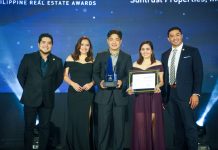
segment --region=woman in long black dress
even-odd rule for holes
[[[90,150],[90,122],[91,110],[94,96],[94,92],[93,87],[94,83],[92,79],[93,57],[92,46],[91,42],[89,38],[84,36],[79,39],[75,47],[73,54],[69,55],[66,60],[65,65],[64,78],[65,82],[69,84],[68,93],[68,117],[67,140],[67,149],[72,150]]]
[[[160,61],[156,60],[154,56],[153,45],[151,41],[145,41],[140,44],[139,50],[139,59],[133,63],[133,70],[140,70],[138,71],[147,70],[145,71],[152,70],[156,70],[160,72],[158,73],[159,79],[159,83],[157,84],[154,92],[135,94],[134,97],[133,120],[132,141],[131,150],[164,150],[165,148],[164,139],[163,116],[162,100],[160,87],[163,86],[163,69],[162,65]],[[130,95],[134,94],[134,90],[130,87],[127,91]]]

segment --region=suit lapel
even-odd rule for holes
[[[52,56],[48,57],[48,64],[46,73],[45,77],[46,77],[52,72],[54,64],[55,58],[51,55],[53,54],[49,54]]]
[[[123,59],[123,52],[120,50],[118,57],[118,59],[116,65],[116,69],[117,71],[120,70],[120,68],[119,70],[120,64]]]
[[[105,54],[106,59],[107,61],[107,59],[110,55],[110,53],[108,49]]]
[[[42,75],[41,66],[41,57],[39,52],[37,52],[35,57],[34,60],[35,58],[34,63],[35,61],[35,65],[37,68],[37,72],[41,75]]]
[[[108,58],[110,57],[110,53],[109,50],[105,52],[103,57],[100,59],[104,59],[102,60],[104,68],[106,69],[107,65]]]
[[[169,72],[168,63],[171,50],[171,48],[169,49],[168,50],[166,54],[166,65],[167,67],[166,66],[167,72]]]
[[[166,58],[167,62],[168,63],[171,50],[172,49],[169,49],[166,54],[167,60]]]
[[[186,52],[187,52],[186,47],[183,45],[180,56],[179,60],[176,74],[177,74],[178,77],[178,74],[181,74],[177,72],[181,71],[180,70],[182,64],[183,58],[184,57]]]

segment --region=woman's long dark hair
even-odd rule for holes
[[[87,54],[87,57],[85,59],[86,62],[90,62],[91,60],[93,63],[94,58],[93,57],[93,48],[92,44],[90,40],[87,36],[83,36],[79,38],[75,46],[75,49],[72,55],[72,57],[75,61],[79,60],[79,57],[81,53],[80,54],[81,42],[84,40],[88,40],[90,45],[90,48]]]
[[[150,60],[151,60],[151,64],[155,63],[156,61],[153,48],[153,43],[150,41],[144,41],[140,44],[139,49],[139,57],[137,61],[138,64],[141,65],[144,59],[140,52],[142,47],[144,44],[148,44],[151,48],[152,52]]]

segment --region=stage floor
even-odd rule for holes
[[[19,102],[16,96],[12,93],[0,93],[0,124],[1,122],[0,131],[0,150],[23,150],[23,133],[24,129],[23,114],[23,106]],[[61,94],[56,94],[55,107],[53,111],[53,115],[51,121],[52,125],[52,129],[55,137],[53,137],[55,141],[52,145],[56,145],[56,150],[60,150],[64,149],[66,132],[67,118],[67,93],[59,93]],[[208,114],[206,118],[206,135],[201,140],[205,144],[210,146],[210,150],[218,150],[218,130],[217,126],[218,118],[218,104],[216,103]],[[165,129],[166,137],[165,135],[167,149],[169,150],[173,149],[172,144],[172,140],[171,125],[171,121],[166,110],[164,114],[165,122]],[[125,136],[125,140],[124,144],[127,149],[129,148],[131,135],[130,134],[131,128],[132,100],[130,100],[128,107],[128,118],[126,122]],[[209,98],[210,94],[203,94],[199,108],[196,111],[200,117],[201,113],[205,108]],[[203,150],[202,147],[199,147],[199,150]],[[54,148],[51,150],[55,150]]]

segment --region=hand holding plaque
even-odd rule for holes
[[[116,67],[113,67],[112,62],[112,61],[111,57],[108,57],[106,68],[105,73],[105,79],[104,84],[103,82],[104,87],[117,87],[117,80]]]

